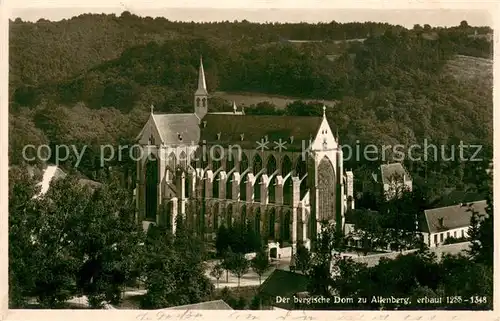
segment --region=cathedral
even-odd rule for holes
[[[354,208],[353,187],[353,172],[343,170],[342,155],[338,138],[323,111],[323,116],[281,116],[247,115],[234,104],[232,112],[210,112],[209,99],[202,60],[200,59],[198,86],[193,97],[193,113],[173,114],[157,114],[151,109],[150,117],[136,139],[137,144],[141,146],[141,155],[137,161],[137,185],[136,189],[137,217],[146,230],[150,224],[163,225],[175,232],[175,218],[181,214],[190,228],[208,241],[214,240],[218,228],[223,224],[228,227],[237,222],[249,224],[270,244],[279,244],[278,247],[294,249],[299,241],[308,248],[314,241],[322,222],[334,222],[339,232],[344,230],[344,215],[348,208]]]

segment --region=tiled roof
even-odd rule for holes
[[[284,304],[275,303],[275,298],[278,296],[291,298],[294,295],[298,293],[307,291],[307,289],[310,279],[305,275],[289,271],[278,269],[276,269],[265,281],[261,286],[259,291],[261,295],[270,298],[273,302],[273,306],[277,306],[286,309],[291,308],[290,304]]]
[[[279,141],[286,142],[285,146],[286,150],[301,150],[303,142],[305,147],[309,146],[309,141],[315,137],[323,119],[322,117],[306,116],[281,116],[259,115],[248,115],[235,117],[234,115],[214,114],[208,114],[202,119],[200,140],[205,141],[209,145],[220,145],[224,146],[233,145],[238,145],[243,149],[252,149],[257,147],[257,142],[267,137],[269,143],[268,148],[276,147],[274,143]]]
[[[391,180],[397,177],[403,177],[405,174],[408,181],[409,177],[410,179],[409,174],[401,163],[394,163],[390,164],[384,164],[380,166],[380,171],[382,178],[382,182],[385,184],[389,184]]]
[[[433,233],[440,232],[452,229],[465,227],[469,226],[472,213],[469,209],[469,205],[481,215],[486,215],[487,202],[485,200],[462,205],[462,204],[426,210],[424,211],[425,219],[425,223],[420,225],[422,232]]]
[[[198,144],[200,135],[199,124],[199,118],[193,113],[184,113],[182,114],[153,114],[153,119],[160,133],[160,135],[164,144]],[[182,138],[182,140],[179,139],[179,134]]]
[[[165,309],[168,310],[233,310],[225,301],[221,300],[213,300],[215,301],[210,301],[193,304],[187,305],[178,306],[167,308]]]

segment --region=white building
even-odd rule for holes
[[[472,214],[471,208],[478,212],[479,215],[486,215],[487,202],[484,200],[466,204],[461,204],[450,206],[426,210],[424,212],[424,221],[419,225],[423,236],[424,241],[430,248],[443,245],[448,238],[452,237],[456,239],[464,238],[468,238],[468,231]]]

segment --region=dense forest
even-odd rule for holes
[[[343,145],[405,145],[429,143],[446,146],[446,155],[459,143],[483,145],[479,156],[489,162],[492,151],[493,114],[491,61],[493,44],[485,37],[493,31],[487,27],[471,27],[464,20],[457,27],[443,28],[416,25],[411,29],[380,23],[259,24],[246,21],[236,22],[200,23],[173,22],[162,18],[139,17],[124,11],[122,15],[87,14],[53,23],[42,19],[35,23],[16,20],[10,22],[10,83],[9,148],[11,165],[22,163],[21,150],[27,144],[64,144],[89,145],[130,143],[146,120],[150,104],[159,112],[190,112],[192,108],[192,94],[195,89],[199,57],[203,56],[209,91],[262,93],[318,100],[315,104],[298,100],[281,110],[267,101],[246,108],[247,113],[303,115],[322,114],[322,100],[334,100],[337,104],[327,110],[327,116],[338,130]],[[424,199],[431,201],[453,190],[477,189],[477,162],[432,160],[406,163],[414,178],[414,183]],[[395,155],[388,155],[388,159],[369,162],[363,159],[346,161],[345,167],[355,169],[357,191],[374,169]],[[100,166],[91,148],[78,170],[92,179],[98,179]],[[230,103],[213,96],[210,105],[211,110],[224,110],[230,108]],[[452,69],[453,62],[465,56],[487,69],[478,71],[468,62]],[[314,40],[299,43],[289,40]]]

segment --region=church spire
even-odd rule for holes
[[[204,69],[202,59],[200,55],[200,63],[198,79],[198,86],[196,91],[194,94],[194,109],[195,113],[200,120],[208,113],[208,94],[206,84]]]
[[[206,95],[208,94],[207,89],[205,76],[202,58],[200,55],[200,62],[198,80],[198,85],[196,93],[196,95]]]

